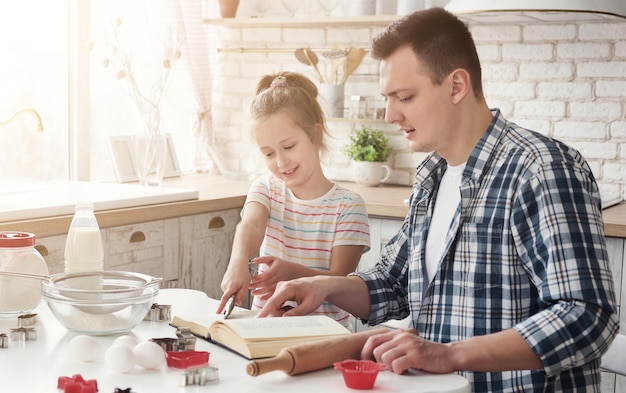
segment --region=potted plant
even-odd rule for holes
[[[389,140],[384,134],[382,130],[377,129],[364,125],[354,131],[350,138],[349,143],[344,147],[344,151],[352,161],[352,165],[354,169],[356,183],[368,186],[376,186],[381,182],[387,181],[391,173],[390,167],[384,163],[392,153],[392,149],[389,145]]]

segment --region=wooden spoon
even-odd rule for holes
[[[311,49],[307,48],[306,48],[304,52],[305,56],[306,56],[310,63],[314,68],[318,75],[321,83],[325,83],[325,80],[318,67],[317,68],[318,59],[317,55]]]
[[[325,83],[322,75],[317,66],[318,60],[317,56],[311,49],[307,48],[297,48],[295,52],[295,57],[303,64],[313,66],[319,78],[321,83]]]
[[[330,72],[327,79],[329,83],[337,84],[339,80],[338,75],[338,69],[344,65],[347,53],[346,49],[335,48],[333,49],[322,53],[322,56],[330,60],[331,66]]]
[[[365,49],[361,48],[349,48],[346,57],[345,67],[345,71],[341,81],[341,84],[345,83],[347,79],[358,67],[367,53]]]
[[[297,60],[301,63],[305,65],[310,65],[309,61],[306,56],[305,53],[305,48],[297,48],[294,53]]]

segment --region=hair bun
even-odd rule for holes
[[[283,87],[287,87],[287,79],[286,77],[282,75],[277,75],[272,81],[270,85],[270,88]]]

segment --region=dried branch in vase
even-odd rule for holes
[[[117,18],[105,29],[101,51],[103,56],[101,62],[103,67],[111,70],[112,74],[120,83],[124,92],[131,97],[144,118],[144,125],[148,132],[159,133],[160,112],[159,107],[174,65],[181,58],[182,34],[178,25],[170,26],[162,50],[161,58],[159,60],[159,74],[156,82],[149,91],[142,90],[139,84],[133,68],[133,56],[123,44],[120,35],[121,19]]]

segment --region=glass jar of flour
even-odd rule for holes
[[[39,252],[35,248],[35,235],[31,233],[14,231],[0,231],[0,316],[6,316],[17,315],[29,312],[37,306],[41,300],[41,280],[1,274],[2,272],[17,273],[23,273],[47,276],[49,272],[46,262]]]

